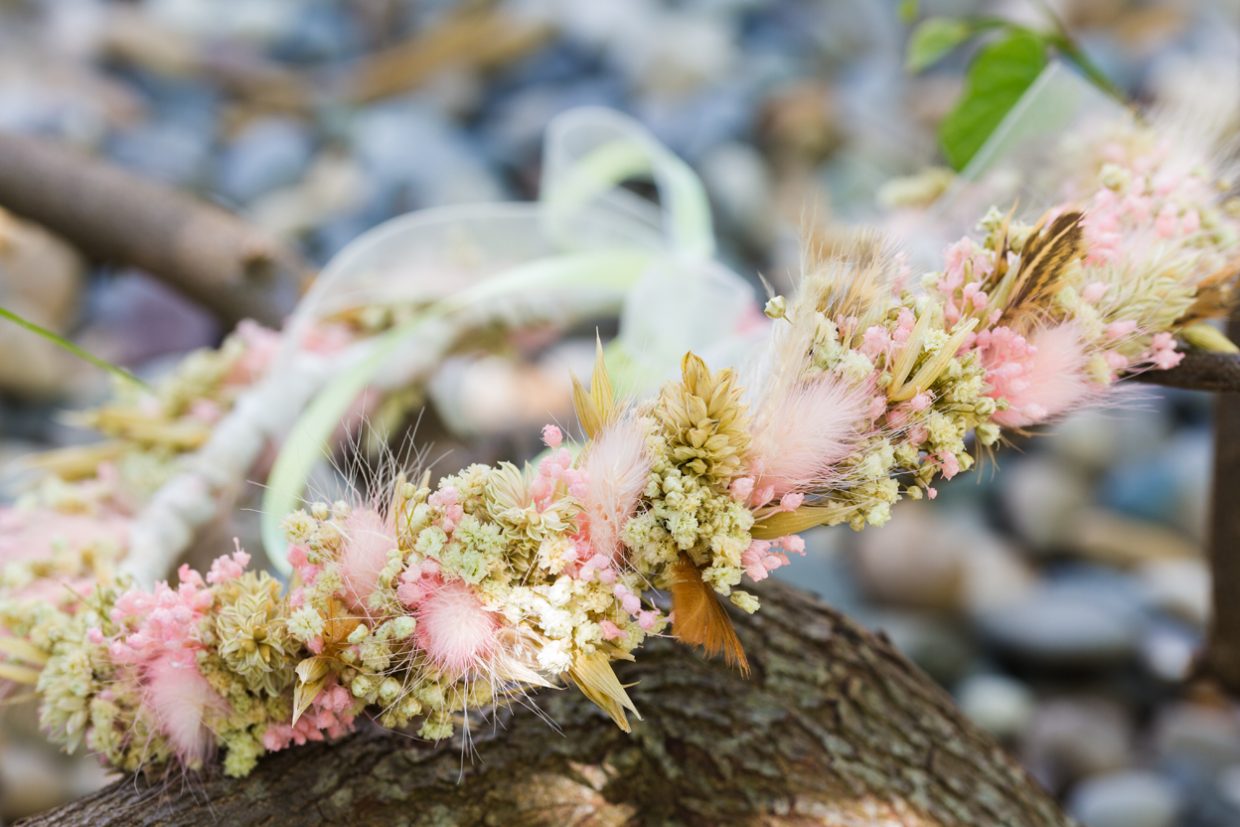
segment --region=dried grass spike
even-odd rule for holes
[[[846,503],[826,506],[804,505],[791,512],[776,512],[763,517],[753,524],[750,534],[754,539],[771,540],[799,533],[821,525],[836,525],[846,520],[854,508]]]
[[[626,711],[630,712],[640,721],[641,716],[611,667],[608,653],[599,650],[587,655],[578,655],[568,671],[568,676],[588,699],[605,711],[624,732],[632,732],[627,718]]]
[[[619,408],[615,400],[614,389],[607,371],[601,340],[596,337],[596,359],[588,392],[575,376],[572,381],[574,407],[578,420],[587,436],[592,438],[603,430],[615,417]]]

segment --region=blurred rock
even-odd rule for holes
[[[1163,764],[1191,768],[1196,772],[1213,776],[1225,767],[1240,764],[1240,714],[1234,709],[1220,709],[1185,703],[1179,703],[1162,710],[1152,727],[1154,756]]]
[[[12,742],[3,744],[3,759],[0,763],[0,816],[7,820],[28,816],[53,807],[65,801],[72,792],[64,784],[62,760],[49,749]]]
[[[547,125],[553,117],[575,106],[598,106],[623,107],[625,91],[624,85],[614,78],[596,75],[588,75],[552,85],[528,85],[513,90],[512,94],[497,102],[491,121],[484,137],[490,152],[501,164],[518,165],[538,158]]]
[[[389,187],[404,188],[414,200],[400,208],[484,201],[504,200],[503,187],[479,156],[478,148],[467,134],[449,123],[435,111],[412,98],[373,105],[359,112],[350,127],[352,147],[361,163],[374,178]]]
[[[1074,413],[1051,428],[1043,442],[1050,452],[1085,470],[1104,471],[1119,462],[1143,458],[1157,451],[1167,433],[1166,417],[1162,411],[1146,404],[1127,409],[1116,407],[1088,409]]]
[[[315,159],[303,179],[293,186],[271,192],[256,199],[247,211],[251,218],[260,226],[275,236],[287,238],[304,234],[338,217],[349,216],[356,210],[362,207],[370,196],[370,181],[352,158],[333,153],[324,153]]]
[[[992,673],[981,673],[967,678],[957,687],[955,694],[961,709],[967,717],[979,726],[1001,739],[1014,738],[1025,731],[1033,717],[1035,708],[1034,694],[1028,686],[1012,678]]]
[[[866,626],[887,635],[893,645],[943,686],[953,686],[973,667],[977,653],[966,634],[957,626],[925,613],[893,611],[867,612],[862,611],[856,618]]]
[[[1070,551],[1095,561],[1125,567],[1148,561],[1176,559],[1196,559],[1200,554],[1199,546],[1179,532],[1148,521],[1089,506],[1080,510],[1076,517]]]
[[[1005,606],[997,606],[979,615],[980,630],[989,643],[1004,655],[1034,666],[1075,669],[1105,669],[1131,661],[1137,655],[1142,617],[1127,600],[1115,598],[1106,587],[1082,587],[1062,585],[1041,587],[1024,599]]]
[[[754,245],[768,246],[775,234],[777,215],[772,208],[773,195],[765,162],[753,147],[739,142],[731,142],[715,147],[702,158],[700,171],[713,203],[726,221]]]
[[[84,264],[78,254],[63,241],[40,227],[18,219],[0,209],[0,306],[56,333],[66,334],[77,317],[84,274]],[[46,397],[66,392],[75,377],[84,375],[83,364],[50,342],[6,320],[0,321],[0,390],[26,397]]]
[[[1085,780],[1073,790],[1068,805],[1068,812],[1080,821],[1084,827],[1173,827],[1182,808],[1178,792],[1169,781],[1153,773],[1141,771],[1127,771],[1093,777]]]
[[[1007,543],[983,527],[970,521],[954,520],[925,502],[903,504],[900,520],[894,520],[880,531],[863,532],[857,538],[856,564],[859,582],[868,595],[877,601],[899,605],[948,611],[985,611],[988,607],[1008,604],[1021,598],[1030,591],[1034,578],[1028,568]]]
[[[1110,468],[1102,482],[1100,490],[1102,503],[1116,510],[1136,517],[1179,528],[1198,538],[1203,536],[1208,504],[1208,483],[1211,474],[1212,440],[1207,431],[1201,430],[1158,441],[1159,450],[1151,455],[1123,461]]]
[[[1143,589],[1151,603],[1169,614],[1190,622],[1203,629],[1211,613],[1211,577],[1205,561],[1199,558],[1176,559],[1152,561],[1141,566],[1138,570]]]
[[[126,271],[110,281],[106,290],[99,291],[91,322],[79,337],[79,342],[93,352],[114,362],[127,365],[138,365],[153,357],[184,352],[214,343],[219,333],[218,323],[204,309],[152,277],[138,271]]]
[[[1132,756],[1133,727],[1130,716],[1118,702],[1101,696],[1058,697],[1040,704],[1033,715],[1021,752],[1021,758],[1039,780],[1052,790],[1087,776],[1116,770],[1128,765]]]
[[[1231,810],[1234,820],[1230,823],[1240,823],[1240,763],[1225,768],[1219,772],[1217,780],[1217,791],[1221,800],[1221,804]]]
[[[851,615],[862,609],[864,602],[853,571],[841,549],[842,541],[848,537],[836,529],[823,527],[805,532],[806,555],[790,555],[790,565],[776,570],[773,574],[775,578],[813,592],[833,608]]]
[[[1172,516],[1172,524],[1192,538],[1199,544],[1204,544],[1208,536],[1208,525],[1213,473],[1214,441],[1212,429],[1208,427],[1198,427],[1173,437],[1164,450],[1178,473],[1178,508]],[[1196,398],[1209,395],[1195,394]]]
[[[269,117],[248,124],[240,134],[228,144],[218,162],[216,176],[216,187],[221,194],[232,201],[245,204],[261,195],[294,183],[302,177],[311,160],[314,141],[312,135],[303,123],[289,118]]]
[[[1173,622],[1160,621],[1150,624],[1141,642],[1141,661],[1148,672],[1168,685],[1176,685],[1189,678],[1197,653],[1202,645],[1202,634]]]
[[[151,120],[114,133],[106,143],[106,152],[110,158],[125,167],[161,181],[180,186],[195,187],[203,181],[210,165],[211,135],[199,129],[189,129],[178,123]]]
[[[1090,501],[1090,487],[1084,477],[1063,461],[1040,455],[1033,455],[1004,468],[999,487],[1005,514],[1019,536],[1037,551],[1053,550],[1072,543],[1077,518]]]

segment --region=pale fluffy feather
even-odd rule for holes
[[[856,444],[870,397],[863,387],[848,384],[829,375],[790,385],[780,385],[756,401],[748,466],[755,474],[754,492],[770,489],[775,498],[792,491],[806,491],[830,482],[834,465],[850,454]]]
[[[340,573],[356,608],[364,608],[367,599],[376,587],[379,574],[386,564],[389,551],[396,547],[395,535],[387,520],[374,508],[356,508],[344,522],[343,531],[345,538],[340,557]]]
[[[1029,336],[1029,342],[1036,350],[1027,363],[1019,387],[1006,393],[1008,408],[995,413],[994,420],[1002,426],[1012,428],[1025,427],[1054,418],[1086,403],[1098,393],[1097,387],[1089,382],[1086,371],[1089,355],[1084,348],[1078,331],[1073,324],[1062,324],[1040,329]]]
[[[210,755],[214,747],[211,732],[204,723],[207,713],[224,705],[224,701],[215,691],[193,662],[170,655],[156,660],[145,668],[144,701],[160,732],[165,735],[182,763],[189,768],[199,767]]]
[[[459,581],[451,581],[436,588],[425,597],[418,606],[416,634],[419,645],[436,665],[450,674],[462,674],[485,659],[495,648],[498,623],[494,613],[487,611],[467,584]]]
[[[611,557],[619,547],[619,535],[624,523],[633,513],[649,476],[650,464],[645,451],[645,434],[640,422],[632,418],[624,418],[607,428],[591,442],[584,463],[586,489],[582,504],[588,523],[591,544],[596,552]]]

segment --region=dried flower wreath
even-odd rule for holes
[[[1183,343],[1220,349],[1231,345],[1203,321],[1227,311],[1240,265],[1240,207],[1211,158],[1129,120],[1075,150],[1079,171],[1064,200],[1031,222],[992,208],[971,235],[950,246],[939,269],[918,276],[875,236],[810,252],[796,294],[768,301],[769,334],[739,369],[714,369],[692,352],[684,354],[679,375],[644,401],[622,401],[613,388],[601,346],[591,381],[573,389],[580,441],[549,424],[541,434],[548,451],[533,465],[473,465],[431,484],[429,475],[402,477],[370,500],[311,505],[282,518],[292,576],[287,587],[267,573],[251,571],[242,550],[217,559],[205,576],[182,566],[176,581],[143,588],[113,573],[115,543],[61,543],[53,552],[10,554],[4,571],[0,676],[36,687],[43,727],[68,748],[83,742],[120,770],[202,766],[221,748],[226,773],[245,776],[264,752],[344,734],[364,715],[441,740],[474,710],[509,701],[532,687],[572,682],[623,729],[638,712],[611,668],[612,660],[632,659],[646,637],[668,633],[746,669],[746,658],[723,602],[753,613],[760,603],[742,584],[762,580],[806,548],[798,533],[817,525],[882,526],[900,498],[936,497],[935,482],[970,469],[980,452],[1077,407],[1099,402],[1125,374],[1174,367]],[[98,413],[104,429],[157,428],[164,453],[118,451],[113,473],[165,475],[170,451],[203,435],[185,422],[210,422],[236,390],[262,371],[267,335],[247,328],[217,353],[191,360],[160,392],[158,410]],[[60,483],[42,495],[79,509],[95,529],[108,518],[90,515],[93,480],[75,487]],[[48,543],[34,520],[11,511],[9,545]]]

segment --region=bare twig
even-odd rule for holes
[[[92,258],[130,265],[152,274],[208,308],[227,323],[249,317],[270,325],[278,324],[293,307],[306,272],[300,259],[291,251],[232,214],[59,145],[9,133],[0,133],[0,205],[61,235]]]
[[[1240,694],[1240,511],[1236,510],[1235,497],[1240,487],[1240,396],[1229,394],[1218,397],[1215,404],[1215,454],[1210,541],[1213,599],[1213,617],[1202,664],[1206,673],[1217,680],[1232,694]],[[1229,323],[1228,332],[1233,341],[1240,334],[1240,310],[1236,310]],[[1235,380],[1240,376],[1239,357],[1232,357],[1230,377]]]
[[[1175,388],[1225,393],[1240,393],[1240,355],[1188,351],[1180,365],[1170,370],[1151,370],[1132,377],[1135,381]],[[1239,332],[1233,328],[1231,332],[1234,337]]]
[[[360,59],[347,74],[343,97],[355,102],[369,101],[405,92],[420,85],[437,73],[449,68],[482,70],[510,62],[542,45],[552,33],[550,26],[515,20],[507,13],[491,10],[453,15],[433,26],[387,49]]]

